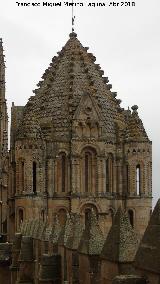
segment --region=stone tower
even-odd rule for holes
[[[7,197],[8,169],[8,162],[7,158],[8,152],[8,121],[7,108],[5,94],[5,63],[3,51],[3,46],[2,39],[0,39],[0,232],[4,234],[7,230],[6,215],[6,205]]]
[[[82,45],[73,31],[69,39],[58,55],[53,57],[51,64],[45,71],[33,95],[29,99],[25,107],[12,106],[11,137],[10,173],[9,190],[9,222],[12,229],[11,238],[13,232],[18,230],[20,224],[24,219],[37,218],[46,219],[53,223],[56,213],[61,223],[64,223],[67,212],[79,213],[83,222],[87,222],[91,210],[95,211],[98,217],[99,224],[103,232],[108,232],[112,222],[113,215],[119,207],[124,208],[129,215],[130,223],[140,235],[144,232],[150,217],[152,194],[151,181],[152,161],[152,147],[141,120],[138,114],[138,108],[135,104],[130,111],[120,107],[121,101],[117,98],[117,93],[111,91],[112,86],[109,82],[108,77],[104,77],[104,72],[97,63],[94,55],[88,52],[88,48]]]

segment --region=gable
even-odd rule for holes
[[[73,119],[73,131],[75,135],[75,137],[81,138],[81,137],[89,139],[92,138],[97,139],[102,136],[102,132],[104,128],[103,125],[103,121],[101,116],[100,109],[97,104],[95,100],[90,94],[86,93],[84,94],[83,94],[79,105],[76,110]]]
[[[95,101],[95,100],[90,94],[86,93],[85,92],[82,96],[80,103],[75,112],[73,119],[76,120],[83,121],[90,120],[94,122],[98,122],[98,121],[102,120],[100,112],[100,109]]]

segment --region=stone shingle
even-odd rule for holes
[[[78,248],[78,252],[88,255],[99,255],[101,252],[104,242],[104,237],[98,223],[97,217],[94,211],[93,210],[90,216],[90,220],[88,224],[86,226],[82,235],[80,243]]]
[[[68,238],[67,237],[66,247],[73,250],[77,250],[81,239],[84,228],[84,227],[80,219],[81,218],[79,214],[72,214],[71,217],[71,224],[70,222],[71,227],[70,234]]]
[[[101,257],[110,261],[115,262],[132,262],[134,259],[138,246],[138,239],[133,229],[130,224],[127,214],[123,212],[121,208],[119,208],[116,213],[113,222],[112,226],[109,232],[103,247]]]
[[[38,84],[39,89],[35,90],[36,95],[31,97],[24,109],[24,113],[22,121],[18,131],[18,138],[42,138],[42,133],[44,137],[50,133],[52,133],[52,128],[54,128],[55,137],[61,137],[67,135],[70,130],[70,120],[73,116],[76,109],[79,104],[82,95],[87,92],[95,96],[96,102],[100,106],[106,130],[110,138],[115,139],[115,125],[114,120],[117,116],[118,102],[114,98],[110,90],[111,85],[107,86],[108,79],[102,77],[102,74],[99,70],[94,62],[95,60],[94,56],[86,51],[74,33],[71,33],[70,38],[57,57],[55,57],[43,76],[42,81]],[[42,122],[47,118],[45,124]]]

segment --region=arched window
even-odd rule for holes
[[[21,179],[22,183],[22,191],[24,191],[24,161],[22,161],[21,166],[21,175],[22,181]]]
[[[66,192],[67,190],[67,158],[65,153],[63,152],[59,154],[57,164],[57,177],[58,191],[61,192]]]
[[[89,190],[89,181],[91,177],[90,167],[91,161],[91,153],[87,152],[85,154],[85,192],[88,192]]]
[[[41,218],[44,223],[45,217],[45,211],[43,209],[41,212]]]
[[[129,166],[127,163],[126,168],[126,192],[129,193]]]
[[[24,214],[23,209],[19,209],[18,212],[18,224],[20,228],[22,221],[23,223],[24,218]]]
[[[58,212],[58,218],[59,222],[61,225],[65,225],[66,220],[67,218],[67,214],[66,210],[62,208],[62,210],[61,208]]]
[[[106,161],[106,192],[112,192],[113,188],[112,189],[113,185],[113,159],[112,155],[109,155],[108,159]]]
[[[82,178],[82,182],[84,190],[84,192],[88,193],[89,192],[96,192],[97,186],[97,157],[95,149],[90,148],[92,147],[88,147],[83,150],[83,165]]]
[[[141,193],[141,184],[140,180],[141,176],[141,172],[140,165],[137,165],[136,168],[136,191],[137,195],[140,195]]]
[[[36,162],[33,162],[32,169],[33,184],[33,192],[36,193],[37,189],[37,167]]]
[[[85,210],[85,228],[90,226],[91,218],[91,210],[92,209],[88,208],[86,209]]]
[[[131,226],[134,227],[134,215],[133,210],[129,209],[128,211],[128,215]]]
[[[62,179],[62,192],[65,192],[66,190],[66,155],[64,154],[62,154],[61,169],[62,173],[61,171]]]
[[[109,179],[110,181],[109,176],[109,162],[110,161],[106,160],[106,192],[107,192],[111,191],[108,189],[110,188],[109,183]]]

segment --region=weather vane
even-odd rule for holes
[[[74,5],[73,0],[72,1],[72,32],[74,32],[74,23],[75,19],[74,12],[74,6],[73,8]]]

